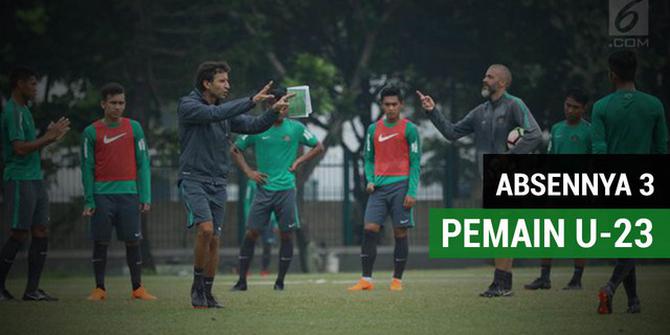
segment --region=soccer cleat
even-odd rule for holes
[[[131,298],[134,299],[144,300],[147,301],[155,300],[159,299],[156,296],[152,295],[145,289],[143,285],[138,288],[137,289],[132,291]]]
[[[87,298],[87,300],[92,301],[97,301],[106,300],[107,296],[106,291],[100,288],[98,288],[96,287],[89,295]]]
[[[581,281],[575,281],[571,280],[563,289],[564,290],[581,290],[582,288],[582,286]]]
[[[600,289],[598,294],[599,304],[598,310],[597,310],[599,314],[612,314],[612,308],[613,292],[608,284]]]
[[[391,282],[390,289],[392,291],[402,291],[403,289],[401,280],[396,278],[393,278]]]
[[[248,283],[239,281],[229,290],[234,291],[246,291],[247,289],[247,284]]]
[[[224,305],[219,303],[216,299],[212,294],[211,292],[207,292],[206,291],[205,296],[207,303],[208,308],[224,308]]]
[[[355,284],[355,285],[348,288],[348,291],[369,291],[374,289],[374,285],[369,281],[362,278]]]
[[[266,270],[262,270],[261,272],[260,270],[260,276],[262,277],[266,277],[270,275],[270,271]]]
[[[0,301],[8,301],[13,300],[15,299],[13,295],[7,290],[3,288],[4,289],[0,289]]]
[[[194,309],[204,309],[209,308],[208,305],[205,293],[204,285],[200,282],[194,281],[191,291],[191,295],[192,305]]]
[[[274,290],[277,291],[283,291],[284,289],[284,283],[282,282],[275,282],[274,286],[273,287]]]
[[[524,285],[524,288],[529,290],[546,289],[550,289],[551,287],[551,282],[549,279],[545,279],[541,277],[539,277],[529,284]]]
[[[629,300],[628,305],[628,309],[627,307],[626,313],[636,314],[641,312],[641,308],[639,298],[636,297],[631,300]]]
[[[510,290],[512,289],[507,289],[502,286],[503,285],[496,281],[494,281],[485,292],[480,293],[480,296],[485,297],[491,298],[494,297],[499,297],[510,296],[514,293]]]
[[[30,292],[25,292],[22,298],[25,301],[58,301],[58,298],[51,296],[42,290],[41,289],[37,289],[37,290]]]

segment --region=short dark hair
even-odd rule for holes
[[[566,93],[566,98],[569,97],[573,98],[574,100],[583,105],[586,106],[589,101],[589,97],[583,89],[579,88],[570,88]]]
[[[382,102],[385,97],[393,96],[395,96],[400,100],[398,101],[403,102],[403,98],[401,90],[399,88],[391,86],[392,87],[386,87],[381,91],[380,95],[380,99]]]
[[[114,82],[109,82],[102,86],[100,90],[102,101],[106,100],[111,96],[112,96],[125,93],[125,89],[124,88],[121,84]]]
[[[608,60],[610,72],[611,71],[618,76],[621,80],[629,82],[634,81],[636,72],[637,64],[636,56],[634,52],[630,50],[620,50],[615,52],[610,55]]]
[[[37,78],[38,76],[37,72],[29,67],[23,66],[17,66],[11,70],[9,77],[10,89],[14,90],[17,86],[19,81],[25,80],[29,79],[33,77]]]
[[[205,89],[202,83],[204,81],[213,81],[214,77],[217,73],[229,73],[231,69],[229,65],[224,61],[205,61],[199,65],[196,74],[195,85],[200,91],[204,91]]]

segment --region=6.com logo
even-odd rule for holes
[[[649,47],[649,39],[647,38],[649,31],[649,4],[648,0],[609,0],[609,35],[613,37],[610,46],[618,48],[625,47],[631,48],[638,47]]]

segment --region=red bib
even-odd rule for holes
[[[105,182],[108,181],[123,181],[136,180],[137,174],[136,160],[134,138],[131,124],[129,119],[121,117],[119,126],[115,128],[110,128],[101,120],[95,122],[94,125],[96,132],[95,155],[95,181]]]
[[[374,138],[375,162],[374,160],[375,171],[375,175],[382,176],[409,176],[409,145],[405,136],[405,133],[408,121],[405,119],[401,119],[392,127],[387,127],[382,120],[378,121],[375,128]]]

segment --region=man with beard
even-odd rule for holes
[[[506,92],[512,81],[512,75],[510,71],[505,65],[493,64],[487,70],[483,79],[481,94],[487,101],[474,108],[461,120],[455,123],[450,122],[436,107],[434,100],[429,96],[417,91],[423,108],[428,114],[431,121],[444,137],[452,141],[474,133],[480,177],[483,171],[483,154],[527,154],[534,150],[541,141],[541,131],[537,123],[524,102],[520,99]],[[512,294],[512,268],[513,258],[500,258],[495,260],[494,280],[487,290],[479,295],[486,297],[508,296]],[[523,136],[511,151],[507,149],[507,137],[510,131],[518,127],[524,128]]]

